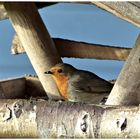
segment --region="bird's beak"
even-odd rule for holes
[[[45,74],[53,74],[53,72],[49,71],[45,72],[43,73]]]

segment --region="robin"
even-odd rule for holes
[[[72,101],[75,102],[94,103],[100,103],[110,92],[113,86],[111,83],[88,71],[76,69],[76,68],[69,64],[63,63],[59,63],[52,67],[49,71],[45,72],[45,74],[51,74],[56,83],[57,86],[59,90],[61,96],[66,100]]]

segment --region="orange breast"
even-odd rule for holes
[[[68,77],[66,76],[62,76],[56,75],[58,76],[53,76],[59,90],[61,95],[62,96],[66,99],[68,99],[67,91],[68,87]]]

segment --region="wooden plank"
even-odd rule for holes
[[[111,60],[126,60],[131,50],[130,48],[126,48],[116,47],[104,45],[96,44],[92,44],[81,42],[72,41],[68,40],[60,39],[55,39],[55,41],[54,41],[57,47],[58,51],[61,55],[63,57],[67,57],[84,58],[88,58],[93,59],[91,58],[104,60],[106,59]]]
[[[25,98],[25,78],[23,77],[21,78],[16,78],[10,79],[0,80],[0,99],[14,99],[23,98],[21,99]]]
[[[41,98],[44,97],[47,99],[47,98],[46,94],[38,77],[29,75],[28,76],[26,75],[25,77],[21,77],[7,78],[3,80],[0,80],[0,99],[18,99],[18,98],[22,99],[29,98],[34,97],[32,98],[39,97]]]
[[[58,51],[61,56],[61,57],[65,57],[82,58],[86,58],[93,59],[91,58],[98,59],[116,60],[122,60],[122,61],[126,60],[131,50],[130,48],[117,47],[104,45],[96,44],[91,44],[83,42],[74,41],[63,39],[53,38],[56,47]],[[13,55],[14,54],[24,53],[25,51],[17,35],[15,35],[13,39],[11,51]]]
[[[104,9],[118,17],[131,23],[138,27],[140,27],[140,2],[102,2],[92,1],[92,3],[103,9]]]
[[[50,98],[56,98],[56,99],[60,98],[59,92],[53,79],[50,75],[45,75],[44,72],[48,70],[57,63],[62,62],[62,61],[58,53],[54,43],[49,34],[42,20],[34,3],[32,2],[17,2],[9,3],[11,2],[6,2],[5,4],[4,2],[5,9],[6,9],[12,24],[29,58],[44,88],[47,94]]]

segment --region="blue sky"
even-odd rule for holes
[[[87,42],[92,43],[117,46],[131,48],[134,44],[137,37],[140,31],[140,29],[133,25],[127,22],[122,20],[115,16],[105,11],[100,9],[93,5],[81,4],[60,3],[60,4],[55,5],[39,10],[44,22],[46,25],[50,34],[52,37],[69,39],[74,40]],[[1,49],[0,54],[0,79],[8,77],[18,76],[26,74],[35,74],[31,64],[26,54],[22,55],[14,56],[10,54],[10,49],[12,41],[13,36],[15,32],[9,20],[5,20],[0,22],[0,39],[1,37],[0,45]],[[88,70],[95,73],[100,76],[106,79],[116,79],[124,63],[123,61],[98,60],[92,59],[76,59],[64,58],[63,61],[71,64],[78,68]]]

